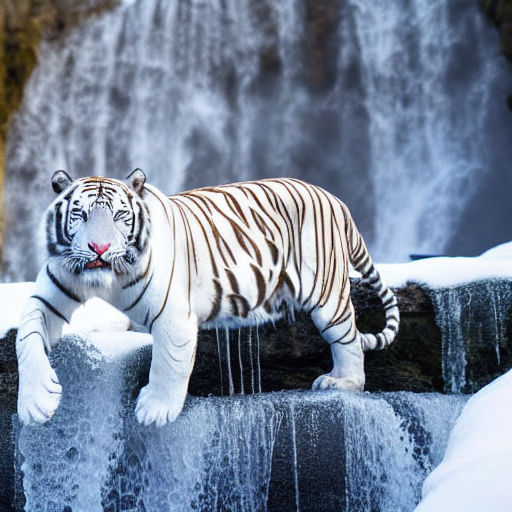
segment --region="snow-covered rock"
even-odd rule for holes
[[[10,329],[17,328],[24,306],[28,299],[34,292],[35,286],[35,282],[22,282],[18,283],[9,283],[0,285],[0,338],[4,336]]]
[[[443,461],[429,476],[424,483],[422,495],[424,497],[414,512],[503,512],[512,510],[512,499],[510,479],[512,472],[512,369],[481,390],[471,398],[464,408],[450,435]]]
[[[409,283],[418,283],[432,289],[452,287],[470,282],[493,279],[512,279],[512,241],[495,247],[476,257],[431,257],[405,263],[389,264],[376,264],[377,268],[386,284],[393,287],[401,287]]]
[[[73,314],[69,325],[64,325],[63,334],[74,334],[101,331],[127,331],[130,326],[130,321],[127,316],[106,302],[98,298],[93,298],[84,305],[80,306]],[[35,282],[22,282],[18,283],[0,284],[0,339],[12,328],[17,328],[26,302],[35,291]]]

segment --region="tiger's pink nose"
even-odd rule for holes
[[[110,243],[98,244],[94,242],[90,242],[89,244],[89,248],[100,256],[108,250],[111,245]]]

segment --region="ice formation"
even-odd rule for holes
[[[428,477],[423,486],[423,499],[414,512],[438,512],[442,510],[457,512],[507,511],[511,509],[510,486],[510,475],[512,471],[512,438],[511,434],[512,412],[510,405],[512,393],[512,370],[482,389],[470,399],[464,408],[450,435],[447,448],[442,462]]]

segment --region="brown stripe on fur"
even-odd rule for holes
[[[254,264],[250,264],[251,268],[253,271],[255,277],[258,290],[258,298],[254,308],[256,308],[263,303],[263,301],[265,298],[266,286],[264,278],[260,270]]]
[[[213,282],[215,290],[215,297],[212,303],[212,308],[210,313],[206,320],[208,322],[214,319],[219,313],[221,309],[222,294],[223,292],[222,287],[218,281],[214,278]]]

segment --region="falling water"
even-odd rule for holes
[[[251,390],[254,395],[255,392],[255,384],[254,365],[253,350],[253,346],[252,325],[249,330],[248,339],[249,354],[250,364],[251,387]]]
[[[235,394],[234,387],[232,371],[231,364],[230,343],[229,328],[225,327],[226,350],[226,358],[228,370],[228,375],[229,395],[232,396]]]
[[[261,365],[260,344],[260,338],[259,327],[260,326],[256,325],[256,333],[257,349],[256,354],[257,368],[257,372],[258,392],[261,393],[262,391],[262,386]]]
[[[23,478],[27,512],[38,510],[85,510],[92,512],[127,510],[220,511],[289,511],[376,510],[384,511],[411,510],[420,497],[421,484],[426,474],[440,461],[449,432],[465,401],[463,397],[434,394],[390,393],[377,394],[325,392],[299,392],[263,393],[247,397],[189,398],[184,411],[175,423],[163,428],[139,426],[134,417],[134,392],[140,372],[146,372],[151,350],[136,351],[122,360],[106,360],[78,339],[68,339],[54,351],[56,369],[64,389],[63,401],[54,418],[45,426],[20,428],[18,439],[19,478]]]
[[[242,352],[242,341],[241,330],[239,327],[238,332],[238,356],[240,375],[240,394],[243,395],[245,394],[244,387],[244,373],[243,369]]]
[[[507,331],[509,316],[512,306],[512,284],[505,280],[493,280],[472,283],[455,287],[432,290],[431,295],[435,309],[437,323],[440,328],[442,336],[442,355],[443,375],[446,391],[451,393],[474,392],[494,378],[502,374],[504,370],[512,366],[512,351],[508,341]]]
[[[478,211],[478,216],[458,225],[471,198],[471,209],[488,196],[476,193],[479,187],[508,171],[512,125],[505,106],[506,91],[512,89],[512,80],[498,51],[498,35],[486,22],[475,1],[455,0],[405,2],[377,0],[332,0],[328,2],[251,0],[138,0],[124,4],[73,29],[65,38],[43,43],[38,64],[26,88],[23,103],[9,130],[5,188],[8,236],[5,246],[6,277],[17,280],[34,278],[38,265],[33,240],[37,224],[52,195],[48,182],[52,170],[63,167],[76,176],[96,174],[121,177],[137,166],[146,170],[150,182],[170,193],[186,188],[243,179],[287,175],[299,177],[326,187],[348,203],[377,260],[404,260],[410,252],[443,252],[456,237],[460,245],[455,250],[472,250],[487,240],[475,241],[474,232],[486,215],[493,219],[495,203]],[[484,230],[482,236],[499,236],[496,230]]]
[[[291,432],[292,443],[293,465],[293,472],[295,492],[295,502],[296,510],[299,511],[300,509],[300,499],[299,486],[298,471],[297,448],[297,435],[295,419],[295,414],[294,405],[292,401],[289,407],[290,416]]]
[[[442,371],[445,390],[450,393],[460,393],[465,389],[466,383],[466,347],[461,320],[462,304],[467,302],[470,297],[469,291],[463,287],[462,290],[458,288],[439,289],[433,292],[434,304],[436,312],[436,321],[441,330],[442,340]]]
[[[222,357],[222,353],[220,339],[218,327],[216,327],[215,332],[216,330],[216,334],[217,350],[219,367],[220,383],[220,391],[222,397],[224,392],[223,377]]]

